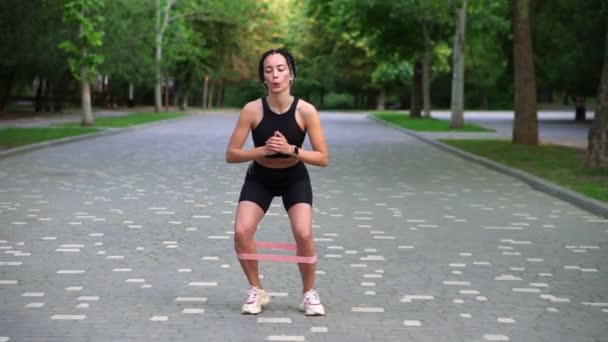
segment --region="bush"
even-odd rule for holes
[[[243,82],[236,84],[230,84],[225,86],[224,91],[224,107],[240,108],[244,106],[247,102],[252,101],[256,99],[266,95],[266,91],[262,84],[256,79],[245,82]]]
[[[330,93],[325,96],[323,109],[352,109],[354,106],[354,97],[349,94],[344,94]]]

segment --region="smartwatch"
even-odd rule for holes
[[[300,155],[299,154],[299,149],[298,147],[294,145],[293,148],[293,154],[296,156]]]

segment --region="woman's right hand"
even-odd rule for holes
[[[272,151],[268,146],[264,145],[265,146],[260,146],[256,148],[256,156],[259,157],[266,157],[274,154],[277,152]]]

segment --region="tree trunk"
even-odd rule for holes
[[[427,28],[423,24],[423,31],[425,43],[425,50],[423,55],[422,64],[422,77],[423,111],[423,116],[430,119],[431,115],[430,109],[431,105],[430,97],[431,99],[430,90],[430,66],[432,55],[432,48],[433,48],[431,40],[429,36]]]
[[[376,94],[375,94],[371,91],[367,93],[366,98],[366,108],[374,108],[374,107],[376,103]],[[354,103],[353,104],[354,106]]]
[[[160,0],[156,0],[156,24],[155,47],[155,76],[156,80],[155,89],[155,110],[157,113],[161,111],[162,105],[161,73],[162,49],[162,43],[161,20]]]
[[[209,89],[209,92],[207,104],[207,109],[212,109],[213,105],[213,99],[215,83],[215,79],[212,79],[211,82]]]
[[[88,67],[84,64],[81,68],[80,82],[81,84],[81,99],[83,115],[81,124],[84,126],[91,126],[94,124],[94,120],[92,112],[91,99],[91,91],[90,84],[88,80]]]
[[[429,40],[427,44],[426,50],[423,57],[422,77],[423,109],[423,115],[426,119],[431,117],[430,107],[431,109],[431,104],[430,97],[431,99],[430,88],[430,65],[431,61],[432,47]]]
[[[319,108],[323,108],[324,106],[325,89],[321,89],[319,94],[320,98]],[[358,104],[358,97],[357,99],[358,94],[355,94],[355,104],[356,108]]]
[[[155,63],[156,61],[155,72],[156,76],[155,95],[155,111],[159,113],[162,109],[162,84],[161,69],[162,47],[159,45],[162,44],[161,38],[159,34],[157,34],[156,43],[157,44],[156,49],[156,57]]]
[[[135,107],[134,106],[134,86],[132,82],[129,82],[128,95],[128,100],[127,104],[129,108]]]
[[[66,101],[67,93],[69,90],[67,85],[72,76],[69,72],[62,72],[59,78],[55,83],[53,89],[54,89],[53,104],[53,110],[57,112],[62,112],[63,108]]]
[[[169,102],[170,97],[169,78],[168,76],[165,76],[164,86],[165,94],[164,92],[165,98],[165,111],[168,112],[169,110],[170,103]]]
[[[412,82],[411,99],[411,103],[410,116],[419,118],[421,117],[422,101],[422,63],[419,61],[417,61],[414,66],[414,73]]]
[[[386,92],[384,88],[382,89],[381,89],[377,97],[376,110],[385,110],[385,104]]]
[[[515,114],[512,140],[514,144],[534,145],[538,145],[538,128],[535,71],[533,57],[533,51],[530,24],[530,4],[531,0],[513,0],[513,33],[514,39],[513,43],[514,63],[515,93]]]
[[[466,23],[467,1],[463,0],[462,7],[456,10],[456,32],[454,41],[453,62],[452,95],[451,93],[451,119],[450,128],[460,128],[464,127],[464,118],[463,114],[464,100],[464,53],[466,33]]]
[[[586,119],[586,114],[585,97],[583,96],[576,96],[575,101],[575,121],[585,121]]]
[[[481,98],[480,105],[481,109],[489,110],[489,98],[486,90],[482,88],[481,93]]]
[[[47,79],[41,79],[40,84],[39,91],[37,95],[38,96],[37,107],[36,113],[37,112],[45,112],[46,104],[45,105],[46,99],[46,91],[48,82]]]
[[[36,76],[38,80],[35,98],[35,104],[34,108],[36,113],[40,112],[42,109],[42,99],[43,93],[44,81],[42,77],[40,76]]]
[[[44,112],[51,112],[52,110],[52,84],[52,80],[47,80],[46,84],[45,91],[43,98],[44,99],[43,104],[43,108]]]
[[[89,72],[88,67],[85,62],[80,68],[81,97],[82,111],[82,115],[81,126],[92,126],[94,123],[94,118],[92,112],[92,108],[91,89],[89,81]],[[84,60],[86,60],[87,54],[87,50],[85,46],[81,50],[81,54]],[[80,24],[80,37],[84,36],[84,27]]]
[[[100,75],[101,87],[101,91],[102,105],[106,108],[110,108],[110,101],[108,91],[107,75],[102,74]]]
[[[216,105],[217,109],[221,107],[221,103],[223,92],[223,80],[220,78],[217,83]]]
[[[16,73],[16,69],[15,68],[11,68],[8,74],[5,85],[4,92],[0,98],[0,112],[4,111],[8,103],[12,89]]]
[[[189,96],[185,95],[180,98],[180,110],[185,111],[188,109],[188,97]]]
[[[607,24],[604,52],[604,58],[600,83],[598,91],[598,103],[588,137],[588,145],[586,163],[587,166],[608,169],[608,26]]]
[[[208,94],[208,90],[209,76],[206,75],[204,78],[203,88],[202,99],[202,107],[203,109],[207,109]]]

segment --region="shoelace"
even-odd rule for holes
[[[247,300],[245,301],[248,303],[253,303],[257,300],[258,292],[256,288],[254,287],[252,287],[249,291]]]
[[[309,290],[305,295],[305,301],[311,304],[315,304],[315,305],[320,303],[320,299],[318,294],[317,292],[313,290]]]

